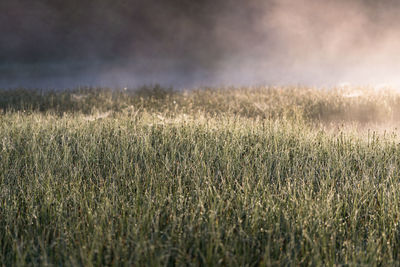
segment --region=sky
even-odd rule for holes
[[[295,85],[327,87],[343,83],[359,85],[400,85],[399,71],[400,67],[400,20],[398,16],[400,9],[400,1],[386,0],[216,0],[189,1],[185,0],[17,0],[0,0],[0,88],[26,87],[55,88],[71,88],[82,86],[134,87],[146,84],[158,84],[180,88],[212,86]]]

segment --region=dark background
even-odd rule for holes
[[[396,14],[398,7],[397,1],[283,0],[251,0],[247,1],[231,0],[220,1],[156,0],[34,0],[1,0],[0,5],[0,87],[54,87],[61,88],[85,85],[132,86],[148,83],[158,83],[180,87],[188,87],[219,84],[310,83],[319,83],[323,80],[338,81],[345,75],[339,71],[338,57],[345,58],[346,72],[360,66],[359,62],[373,51],[391,50],[391,54],[398,46],[398,21]],[[381,59],[368,60],[371,65],[385,63],[390,56],[385,52]],[[354,76],[362,76],[358,71]],[[336,41],[336,47],[330,47]],[[326,36],[325,32],[333,32]]]
[[[128,1],[124,0],[103,1],[75,0],[64,1],[56,0],[39,0],[33,1],[7,0],[0,3],[2,14],[0,18],[0,30],[2,34],[2,41],[0,45],[2,61],[31,63],[62,60],[88,60],[97,59],[114,60],[125,56],[134,57],[139,56],[176,57],[180,56],[201,61],[193,51],[205,48],[217,52],[218,45],[214,46],[216,36],[213,36],[212,31],[215,20],[222,6],[214,1],[197,1],[169,0],[165,1],[143,0]],[[189,41],[191,43],[190,48],[184,44]]]

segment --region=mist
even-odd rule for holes
[[[400,66],[399,54],[400,42],[400,22],[397,16],[400,6],[397,1],[337,0],[252,0],[200,1],[166,0],[65,1],[47,0],[28,1],[22,0],[5,0],[0,3],[0,10],[4,16],[0,17],[0,88],[26,87],[31,88],[71,88],[83,86],[135,87],[145,84],[158,84],[180,88],[189,88],[209,86],[296,85],[324,87],[332,87],[344,83],[375,86],[384,85],[399,87],[400,81],[397,72]]]

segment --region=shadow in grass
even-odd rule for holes
[[[171,88],[164,88],[158,85],[153,86],[143,86],[137,89],[120,89],[98,88],[89,87],[70,90],[52,90],[30,89],[19,88],[15,89],[6,89],[0,90],[0,111],[7,112],[16,112],[20,111],[27,112],[41,112],[45,113],[49,112],[59,115],[66,113],[80,113],[89,114],[95,111],[118,111],[125,106],[134,104],[140,102],[140,99],[161,101],[177,93]]]

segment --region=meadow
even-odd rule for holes
[[[400,94],[389,89],[357,88],[320,89],[301,87],[270,87],[203,89],[188,91],[176,91],[155,85],[132,90],[118,90],[90,88],[60,91],[49,91],[18,89],[0,91],[0,263],[5,266],[44,265],[67,266],[164,266],[187,265],[201,266],[342,265],[400,265],[400,140],[397,127],[400,123]]]

